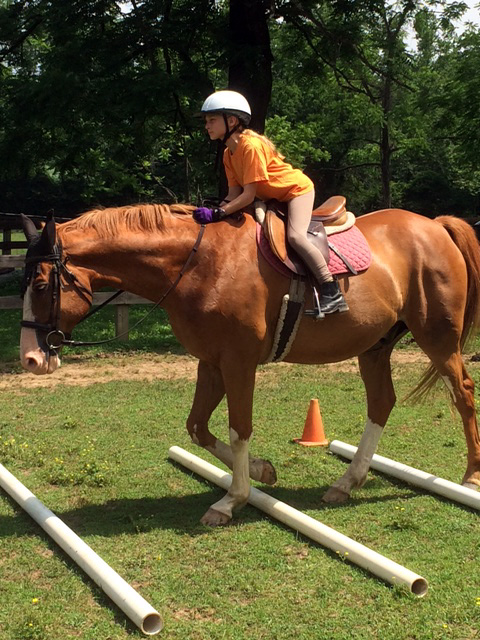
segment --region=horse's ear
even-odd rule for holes
[[[33,242],[37,240],[39,236],[39,234],[32,220],[22,213],[20,214],[22,223],[23,230],[26,238],[29,245]]]
[[[41,240],[47,248],[48,252],[52,252],[56,242],[56,227],[54,218],[53,214],[49,214],[45,225],[42,231]]]

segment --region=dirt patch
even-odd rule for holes
[[[3,371],[0,380],[0,390],[13,390],[27,388],[47,388],[59,385],[78,386],[86,386],[94,384],[126,380],[139,381],[152,381],[156,379],[173,379],[184,378],[194,380],[196,376],[197,360],[189,356],[180,356],[148,354],[120,354],[116,356],[80,356],[70,355],[59,369],[50,375],[36,376],[19,369],[12,372]]]
[[[184,379],[195,381],[198,361],[189,355],[137,354],[99,355],[69,355],[61,368],[51,375],[35,376],[23,371],[18,366],[0,369],[0,390],[16,391],[32,388],[47,388],[59,385],[84,386],[115,381],[146,381]],[[392,356],[392,365],[427,365],[429,360],[421,351],[395,351]],[[358,362],[353,358],[342,362],[321,365],[322,368],[336,372],[354,373],[358,372]],[[280,363],[260,368],[258,375],[263,378],[278,372],[278,369],[285,369],[297,366],[290,363]]]

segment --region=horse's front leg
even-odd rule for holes
[[[195,395],[191,411],[187,421],[187,429],[193,442],[208,451],[232,470],[234,457],[232,447],[215,437],[208,429],[208,422],[213,412],[225,395],[225,387],[220,369],[203,361],[199,361]],[[249,473],[251,478],[257,481],[272,485],[276,482],[276,473],[274,467],[269,461],[258,458],[249,457]]]
[[[232,483],[226,495],[219,501],[212,505],[200,521],[207,526],[219,526],[227,524],[231,520],[234,509],[239,509],[247,502],[250,491],[248,446],[252,431],[253,396],[255,380],[255,367],[248,367],[237,362],[224,368],[222,372],[227,396],[229,419],[229,429],[232,458]]]

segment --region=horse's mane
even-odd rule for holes
[[[160,204],[141,204],[116,208],[96,209],[89,211],[74,219],[61,225],[64,232],[79,230],[94,229],[101,237],[109,237],[116,234],[121,229],[136,231],[152,231],[165,229],[167,219],[176,214],[185,215],[191,215],[195,207],[190,205],[174,204],[170,205]]]

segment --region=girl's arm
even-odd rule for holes
[[[242,188],[238,185],[234,185],[236,186],[229,186],[228,194],[227,195],[223,201],[221,202],[219,206],[223,208],[228,202],[231,202],[236,198],[242,193]]]
[[[240,194],[236,196],[233,200],[225,204],[223,208],[226,214],[229,215],[238,211],[244,208],[253,202],[255,198],[257,187],[257,183],[249,183],[244,186]]]

